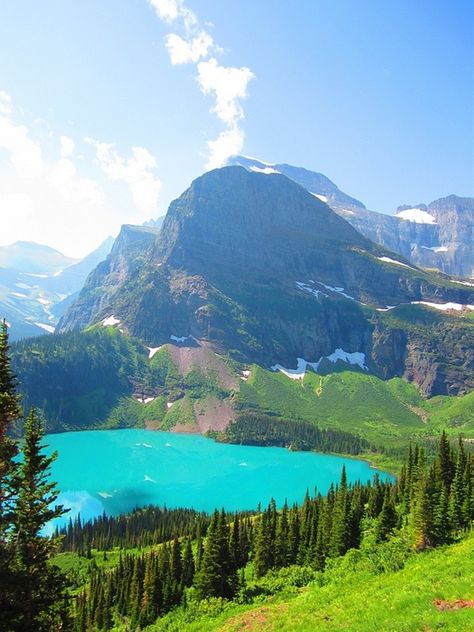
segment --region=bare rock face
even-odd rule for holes
[[[160,232],[142,228],[125,227],[108,260],[96,269],[61,325],[63,331],[85,327],[113,314],[127,331],[153,347],[168,342],[171,336],[192,336],[209,343],[214,350],[223,351],[244,362],[295,367],[297,357],[314,363],[338,349],[365,354],[367,368],[380,377],[404,376],[422,386],[426,393],[463,392],[471,388],[474,372],[467,350],[474,347],[473,324],[461,311],[457,316],[411,304],[415,302],[474,304],[474,288],[419,269],[408,260],[370,241],[317,197],[280,173],[252,172],[241,167],[225,167],[198,178],[169,209]]]
[[[280,173],[295,181],[327,204],[366,237],[372,241],[408,259],[416,265],[427,268],[436,269],[447,274],[470,278],[474,278],[474,199],[451,195],[428,204],[422,203],[399,206],[395,215],[389,215],[366,209],[363,203],[343,192],[323,174],[285,164],[270,164],[242,156],[234,156],[229,160],[229,164],[242,166],[251,171],[265,173]],[[423,211],[420,217],[408,211]]]

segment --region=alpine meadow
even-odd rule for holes
[[[204,0],[134,0],[65,2],[25,0],[3,6],[0,24],[0,388],[0,632],[416,632],[474,630],[474,99],[474,6],[465,0],[439,4],[304,0],[288,3]]]

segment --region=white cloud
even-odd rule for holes
[[[72,155],[75,147],[74,139],[64,135],[60,137],[60,151],[61,157],[66,158]]]
[[[206,165],[206,169],[212,169],[220,167],[225,164],[226,160],[231,156],[241,153],[244,143],[244,133],[239,127],[235,127],[232,129],[226,130],[220,133],[216,139],[208,141],[209,155],[208,161]]]
[[[21,125],[14,124],[10,117],[9,112],[5,111],[0,117],[0,150],[4,150],[7,153],[9,166],[19,177],[28,178],[41,177],[44,166],[40,147],[29,137],[28,129]]]
[[[150,4],[156,11],[159,18],[168,22],[174,22],[178,17],[179,13],[181,4],[180,0],[150,0]]]
[[[0,92],[0,103],[9,106],[0,108],[0,216],[3,220],[0,243],[7,244],[19,240],[27,240],[47,244],[71,256],[83,256],[92,250],[108,235],[117,233],[123,223],[141,223],[150,217],[150,211],[156,209],[157,196],[161,185],[153,173],[156,163],[154,156],[144,148],[134,147],[130,158],[125,160],[109,145],[103,144],[100,163],[95,146],[93,154],[88,144],[81,146],[83,158],[76,163],[72,157],[76,145],[75,140],[67,136],[51,137],[48,123],[43,123],[49,134],[41,136],[49,143],[47,149],[34,135],[33,130],[40,132],[38,121],[30,127],[17,124],[9,95]],[[124,181],[132,194],[133,204],[111,186],[110,180]],[[51,150],[57,152],[51,158]]]
[[[208,55],[210,50],[213,46],[213,39],[206,31],[201,31],[198,35],[188,40],[184,39],[178,35],[173,33],[166,36],[165,41],[166,47],[169,53],[172,65],[184,64],[192,62],[195,63]]]
[[[223,166],[230,155],[241,152],[245,135],[238,125],[244,118],[244,112],[241,101],[248,96],[248,84],[254,77],[253,71],[246,67],[221,66],[214,57],[209,58],[211,54],[215,55],[221,51],[209,33],[202,29],[194,12],[185,5],[183,0],[149,0],[158,17],[169,24],[175,23],[184,29],[185,37],[172,32],[165,37],[165,45],[168,51],[172,65],[191,63],[197,64],[197,78],[201,91],[206,95],[212,95],[216,101],[211,110],[227,127],[215,139],[207,142],[209,153],[207,167]]]
[[[222,66],[213,58],[209,60],[198,64],[198,82],[203,94],[214,94],[216,102],[212,110],[223,122],[230,126],[236,125],[240,119],[244,118],[244,113],[241,105],[240,100],[247,97],[247,88],[248,84],[254,75],[250,69],[246,67],[239,68]]]
[[[149,0],[150,4],[155,10],[159,18],[168,23],[175,22],[178,18],[182,20],[186,29],[188,32],[197,26],[198,22],[196,16],[192,10],[185,6],[183,0]]]
[[[0,114],[10,114],[11,112],[11,98],[9,94],[8,94],[4,91],[0,91]]]
[[[143,212],[153,213],[157,211],[157,203],[162,184],[160,180],[154,175],[153,171],[156,167],[156,158],[146,149],[142,147],[132,147],[132,157],[126,159],[116,151],[114,143],[95,142],[97,161],[102,171],[111,181],[124,181],[130,188],[135,205]]]

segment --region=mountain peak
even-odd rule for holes
[[[284,163],[270,163],[246,156],[236,155],[228,159],[228,165],[239,165],[250,171],[259,172],[267,175],[278,173],[286,176],[296,182],[315,195],[319,196],[322,201],[332,204],[343,206],[353,206],[365,209],[364,204],[358,200],[348,195],[342,191],[325,175],[302,167],[297,167]]]

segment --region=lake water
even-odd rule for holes
[[[291,452],[283,448],[270,448],[220,444],[201,436],[130,429],[126,430],[86,431],[46,435],[47,453],[57,449],[59,455],[52,467],[52,477],[61,492],[58,501],[72,510],[59,521],[65,522],[79,513],[84,520],[105,513],[112,515],[127,512],[138,506],[153,504],[170,508],[187,507],[210,512],[216,507],[231,510],[255,509],[260,501],[265,506],[273,496],[280,507],[286,499],[290,503],[303,501],[307,488],[312,494],[316,486],[322,494],[326,493],[331,483],[339,482],[342,465],[346,465],[348,481],[360,480],[364,482],[372,478],[375,472],[366,462],[330,455],[307,452]],[[379,471],[382,479],[390,476]]]

